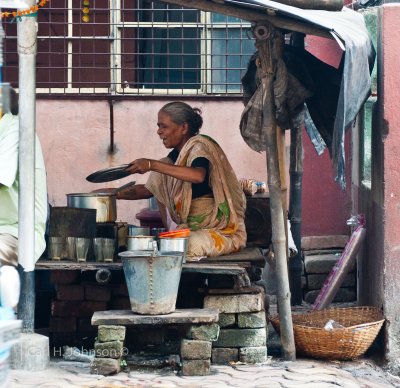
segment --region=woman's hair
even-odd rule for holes
[[[160,110],[161,111],[169,115],[172,121],[179,125],[187,123],[192,136],[197,135],[203,123],[203,120],[201,114],[201,110],[198,108],[193,108],[189,105],[183,102],[177,101],[179,102],[171,102],[163,106]]]

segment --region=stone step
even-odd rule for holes
[[[339,254],[329,254],[311,255],[305,254],[304,258],[305,270],[305,274],[329,274],[331,270],[339,259],[341,255]],[[355,264],[354,266],[350,272],[355,272]]]
[[[319,290],[323,287],[324,283],[328,277],[330,275],[326,274],[309,274],[307,277],[307,283],[306,288],[309,290]],[[342,287],[355,287],[356,285],[356,278],[355,273],[351,273],[347,275],[346,275],[341,286]]]
[[[348,241],[349,237],[346,235],[325,235],[323,236],[308,236],[302,237],[301,242],[302,249],[306,251],[308,250],[317,249],[340,248],[344,247]]]
[[[338,291],[333,300],[333,302],[352,302],[357,300],[357,296],[355,288],[339,288]],[[314,303],[315,300],[320,292],[320,290],[314,290],[307,292],[304,297],[304,300],[308,303]]]

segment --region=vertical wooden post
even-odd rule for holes
[[[286,248],[287,260],[288,258],[288,225],[287,221],[288,213],[288,198],[287,191],[288,191],[286,175],[286,149],[285,130],[282,130],[278,125],[276,130],[277,140],[277,146],[279,166],[280,183],[281,193],[282,206],[283,210],[283,215],[285,222],[285,228]]]
[[[289,279],[291,292],[292,296],[291,301],[291,305],[301,305],[303,300],[302,295],[301,275],[302,267],[301,238],[301,216],[302,210],[301,206],[302,194],[303,155],[302,138],[302,126],[292,128],[291,133],[290,160],[290,193],[289,214],[291,225],[291,230],[294,242],[298,251],[296,255],[289,260]]]
[[[289,264],[289,280],[291,292],[291,305],[301,305],[303,300],[301,279],[302,265],[301,238],[302,204],[302,187],[303,165],[303,155],[302,134],[304,123],[302,119],[302,124],[298,127],[292,128],[291,133],[290,160],[290,189],[289,214],[292,236],[298,252],[295,256],[290,259]],[[295,47],[304,48],[304,34],[296,33],[292,33],[292,45]]]
[[[253,31],[256,38],[256,46],[259,50],[262,73],[263,93],[263,130],[265,134],[266,142],[266,151],[269,193],[270,193],[271,220],[272,224],[272,241],[274,249],[276,261],[276,271],[278,279],[278,294],[277,298],[280,320],[280,330],[283,358],[286,360],[295,360],[296,357],[290,301],[290,292],[288,278],[285,225],[286,221],[283,215],[282,196],[279,161],[277,142],[277,129],[275,117],[275,112],[273,82],[275,74],[274,55],[275,40],[282,39],[281,34],[270,26],[261,25],[257,25]]]

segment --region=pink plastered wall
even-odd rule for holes
[[[114,103],[114,137],[116,152],[111,155],[108,151],[110,143],[110,115],[108,102],[92,100],[37,100],[37,131],[42,144],[47,171],[49,198],[50,203],[55,206],[66,206],[66,193],[88,192],[101,187],[117,187],[134,179],[138,183],[145,183],[148,175],[136,175],[104,184],[95,184],[85,181],[86,176],[96,170],[129,162],[140,157],[156,159],[166,156],[169,151],[162,144],[156,132],[157,112],[167,101],[137,100],[127,100]],[[259,154],[248,147],[240,135],[239,124],[243,106],[242,101],[198,101],[190,100],[189,104],[202,109],[204,122],[201,132],[209,135],[218,141],[228,156],[238,178],[245,177],[266,181],[265,153]],[[118,220],[133,223],[139,223],[134,215],[147,206],[147,200],[142,201],[118,201]]]

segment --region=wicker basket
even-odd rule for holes
[[[308,355],[317,358],[341,360],[347,360],[356,358],[364,354],[371,345],[385,321],[382,312],[378,309],[374,307],[350,307],[348,308],[333,308],[299,314],[292,315],[295,344],[298,354]],[[335,328],[329,331],[323,328],[329,320],[333,320],[345,328]],[[279,334],[279,316],[273,316],[269,319],[275,329]]]

